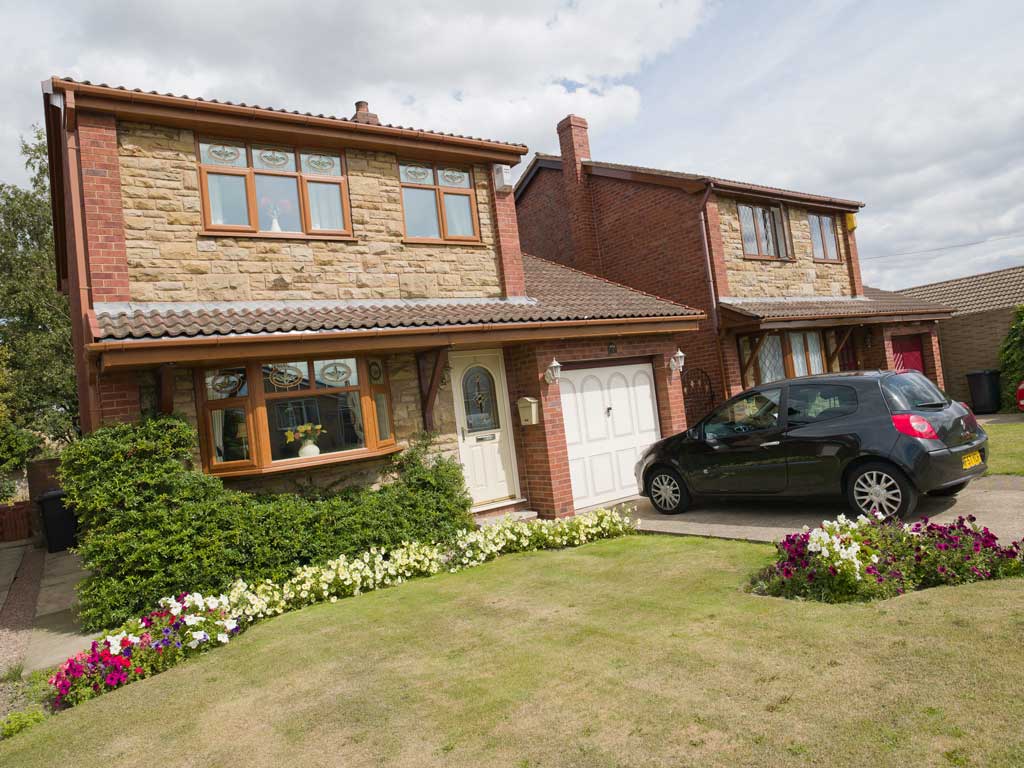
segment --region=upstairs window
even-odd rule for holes
[[[228,233],[261,233],[286,235],[351,236],[351,225],[344,155],[336,150],[299,149],[226,140],[202,139],[199,143],[200,172],[205,228],[209,231]]]
[[[785,229],[781,209],[777,207],[770,207],[745,204],[740,204],[738,208],[744,256],[750,258],[783,259],[788,257]]]
[[[399,166],[406,239],[429,241],[475,241],[479,239],[479,231],[475,193],[472,182],[472,173],[470,169],[449,166],[403,161]]]
[[[840,257],[834,219],[831,215],[809,214],[808,218],[810,227],[813,255],[814,259],[820,261],[839,261]]]

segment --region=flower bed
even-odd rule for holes
[[[938,525],[926,519],[910,524],[863,515],[852,521],[841,514],[835,521],[823,521],[820,527],[789,534],[779,543],[777,561],[754,576],[751,585],[753,591],[759,594],[833,602],[859,601],[892,597],[913,590],[1024,574],[1021,541],[1000,547],[996,536],[986,528],[977,526],[974,516],[960,517],[950,525]]]
[[[267,580],[251,585],[241,580],[234,583],[227,595],[209,596],[194,593],[162,598],[156,609],[122,626],[118,631],[93,642],[91,648],[66,660],[49,680],[54,691],[53,708],[68,707],[162,671],[212,647],[227,644],[236,635],[259,620],[319,602],[331,601],[402,583],[409,579],[432,575],[444,570],[454,572],[472,567],[508,553],[577,546],[592,541],[628,535],[635,531],[631,520],[614,512],[602,510],[563,520],[519,522],[509,520],[477,530],[461,532],[450,545],[410,543],[392,550],[372,549],[355,557],[341,556],[322,565],[301,567],[283,584]]]

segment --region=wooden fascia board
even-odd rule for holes
[[[346,147],[414,156],[440,157],[475,162],[494,162],[516,166],[527,148],[479,142],[423,132],[344,122],[311,116],[276,113],[264,110],[218,105],[222,109],[214,110],[199,107],[211,103],[191,101],[160,103],[141,99],[123,100],[111,97],[105,93],[95,94],[79,91],[77,101],[78,110],[110,114],[127,121],[157,124],[189,129],[202,134],[229,136],[270,142],[303,143],[342,148]]]
[[[938,313],[934,314],[857,316],[835,317],[818,319],[810,318],[775,319],[762,322],[759,327],[766,330],[789,329],[804,327],[825,327],[855,325],[871,325],[905,323],[932,322],[950,318],[950,314]]]
[[[101,358],[103,370],[149,367],[170,362],[188,366],[216,361],[286,357],[298,354],[308,356],[354,352],[393,351],[416,351],[435,347],[469,348],[557,339],[676,333],[697,330],[702,315],[691,318],[663,318],[605,322],[601,321],[525,323],[509,326],[489,325],[407,330],[376,329],[371,331],[279,334],[275,339],[258,336],[197,337],[181,339],[98,342],[88,345],[89,354]]]

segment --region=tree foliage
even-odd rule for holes
[[[1019,305],[1016,310],[1016,314],[1009,331],[1000,348],[1000,361],[1001,379],[1003,390],[1003,407],[1012,410],[1016,410],[1016,390],[1018,386],[1024,379],[1024,305]]]
[[[70,440],[76,435],[77,407],[68,301],[56,288],[54,260],[54,243],[49,196],[46,139],[38,126],[28,142],[23,139],[21,150],[30,174],[28,187],[0,182],[0,345],[7,350],[8,377],[1,386],[10,419],[15,425],[60,441]]]

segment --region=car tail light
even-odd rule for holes
[[[915,414],[893,414],[892,419],[894,427],[901,433],[911,437],[929,439],[938,439],[938,436],[930,422],[923,417]]]
[[[967,413],[963,418],[965,425],[973,432],[977,432],[979,425],[975,415],[969,405],[965,402],[959,402],[967,411]]]

